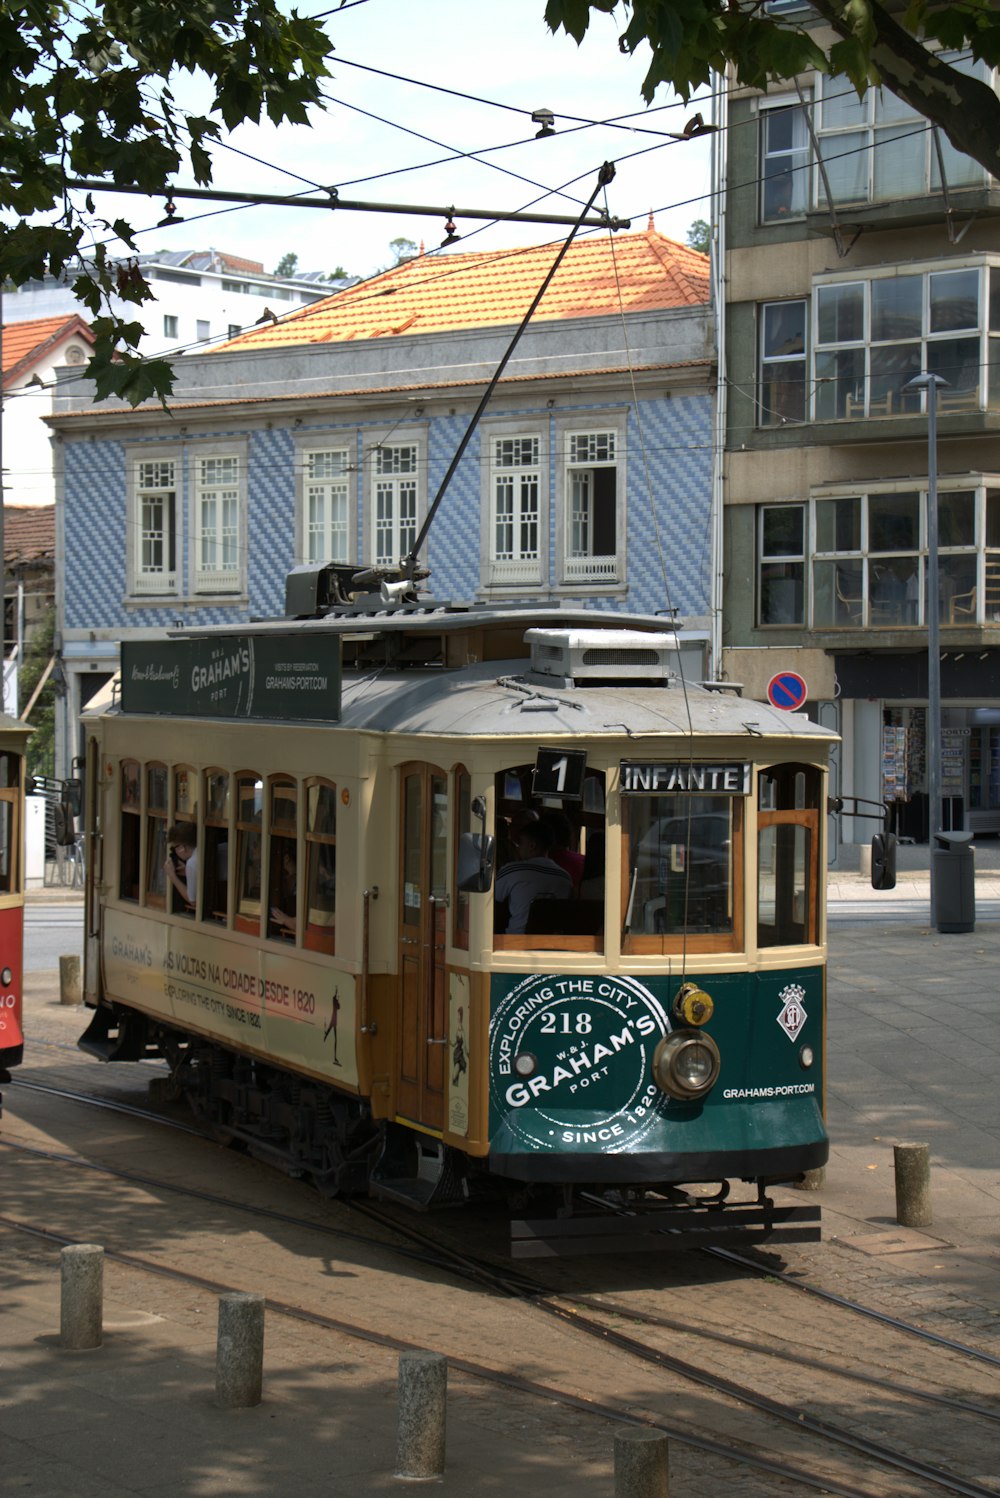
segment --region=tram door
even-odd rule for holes
[[[400,848],[401,904],[399,916],[401,996],[398,1091],[398,1113],[433,1130],[443,1128],[447,1037],[446,973],[448,790],[447,775],[432,766],[412,765],[402,768]]]

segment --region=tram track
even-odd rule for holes
[[[436,1237],[365,1203],[347,1204],[397,1239],[404,1238],[409,1247],[265,1207],[142,1174],[0,1140],[8,1148],[32,1153],[54,1164],[87,1167],[155,1191],[170,1191],[231,1210],[362,1245],[366,1244],[474,1282],[480,1288],[520,1300],[531,1314],[545,1314],[576,1334],[615,1349],[618,1353],[698,1385],[803,1435],[836,1446],[917,1482],[970,1498],[983,1498],[997,1491],[911,1456],[756,1392],[753,1388],[624,1334],[612,1324],[617,1318],[697,1338],[699,1329],[644,1314],[631,1313],[619,1303],[600,1303],[563,1295],[536,1281],[455,1250]],[[854,1382],[896,1397],[933,1404],[953,1415],[996,1421],[996,1412],[955,1399],[884,1380],[877,1382],[857,1375]],[[825,1471],[819,1481],[758,1454],[749,1456],[742,1445],[728,1448],[730,1458],[826,1491],[862,1496],[867,1490],[837,1482],[835,1472]],[[569,1389],[523,1381],[509,1371],[491,1368],[447,1351],[454,1366],[563,1403],[580,1398]],[[644,1415],[633,1422],[662,1429],[675,1440],[720,1454],[714,1436],[694,1436],[690,1430]],[[419,1345],[385,1338],[378,1330],[319,1316],[314,1323],[404,1349]],[[157,1114],[101,1098],[94,1105],[169,1126],[172,1122]],[[84,1103],[89,1099],[66,1088],[54,1089],[19,1078],[17,1086],[38,1093],[54,1093],[68,1101]],[[627,1416],[621,1407],[587,1398],[579,1406],[621,1421]],[[843,1371],[817,1359],[790,1357],[785,1360],[829,1376]],[[149,1262],[110,1250],[121,1262],[163,1273],[175,1273],[171,1266]],[[313,1321],[310,1310],[275,1301],[271,1308],[278,1313]],[[0,1223],[15,1230],[33,1231],[32,1225],[0,1217]],[[977,1351],[938,1337],[946,1348],[975,1356]],[[769,1356],[782,1357],[781,1349],[768,1349]],[[895,1329],[921,1331],[899,1322]],[[705,1337],[724,1346],[728,1339]]]

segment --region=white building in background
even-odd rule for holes
[[[44,419],[52,413],[57,369],[77,372],[88,361],[94,339],[88,323],[78,314],[75,304],[66,312],[15,322],[8,322],[8,308],[15,298],[5,291],[2,301],[3,324],[0,328],[0,351],[2,358],[2,489],[4,505],[37,506],[54,504],[55,494],[50,431]]]
[[[321,272],[306,272],[284,278],[266,273],[261,263],[214,250],[200,251],[153,252],[138,255],[137,262],[156,299],[140,306],[118,301],[115,308],[143,322],[146,331],[138,350],[145,357],[204,348],[212,343],[226,340],[273,313],[278,318],[330,295],[351,282],[324,280]],[[76,313],[87,314],[72,292],[73,271],[62,280],[47,277],[3,292],[3,321],[8,324]]]

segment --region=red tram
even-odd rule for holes
[[[10,1068],[21,1063],[23,1056],[23,938],[25,871],[24,840],[25,752],[31,729],[14,717],[0,714],[0,1083],[10,1081]]]

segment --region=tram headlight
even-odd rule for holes
[[[537,1059],[532,1053],[525,1051],[520,1053],[514,1058],[513,1071],[521,1078],[531,1077],[537,1069]]]
[[[4,967],[0,974],[0,985],[6,988],[11,984],[13,976],[12,971],[9,967]]]
[[[799,1063],[803,1070],[808,1070],[813,1066],[815,1058],[813,1048],[805,1044],[799,1051]]]
[[[698,1099],[708,1093],[718,1078],[721,1066],[721,1057],[717,1046],[710,1036],[702,1032],[688,1031],[675,1031],[664,1037],[657,1046],[653,1059],[652,1072],[656,1084],[671,1097],[685,1101]]]

